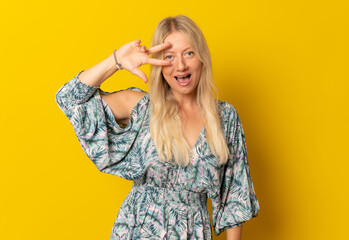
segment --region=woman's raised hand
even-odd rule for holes
[[[121,64],[123,68],[132,73],[138,76],[146,83],[149,81],[145,73],[138,68],[143,65],[148,64],[162,66],[170,65],[171,63],[170,61],[151,58],[149,56],[150,54],[161,51],[171,46],[170,42],[166,42],[148,49],[144,46],[140,46],[141,40],[136,40],[123,46],[116,51],[116,55],[117,61]]]

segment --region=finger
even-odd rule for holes
[[[166,60],[162,60],[153,58],[149,58],[147,62],[148,64],[162,66],[170,65],[171,63],[171,61]]]
[[[165,49],[170,47],[171,45],[171,43],[170,42],[166,42],[164,43],[163,43],[159,45],[152,47],[148,49],[148,53],[150,54],[161,51]]]
[[[139,47],[139,46],[141,42],[142,41],[138,39],[131,42],[131,45],[132,43],[135,47]]]
[[[136,68],[130,73],[134,73],[133,74],[138,76],[139,77],[146,83],[148,82],[148,79],[145,73],[140,70],[141,69]]]
[[[144,52],[148,51],[146,50],[146,46],[142,45],[141,47],[141,51]]]

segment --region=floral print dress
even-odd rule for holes
[[[219,101],[220,116],[224,135],[230,150],[231,156],[226,164],[219,164],[217,160],[212,153],[205,138],[205,128],[203,128],[192,150],[191,163],[187,166],[183,167],[170,163],[161,161],[150,134],[149,122],[150,118],[149,95],[145,94],[133,109],[127,126],[123,128],[117,124],[111,110],[101,96],[101,94],[109,94],[96,87],[90,86],[81,82],[78,77],[82,70],[70,81],[60,88],[56,95],[56,102],[69,119],[76,133],[78,139],[84,151],[101,172],[112,174],[133,181],[133,186],[120,208],[111,233],[111,240],[164,239],[201,239],[208,240],[212,239],[211,224],[207,206],[207,197],[212,200],[212,222],[216,236],[227,228],[240,226],[247,220],[256,216],[259,209],[259,204],[255,194],[248,164],[244,132],[237,112],[232,105],[226,102]],[[143,91],[137,88],[131,87],[135,91]]]

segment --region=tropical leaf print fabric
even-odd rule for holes
[[[166,239],[201,239],[208,240],[212,239],[210,220],[207,205],[207,196],[212,200],[212,222],[216,236],[227,228],[240,226],[246,221],[258,215],[259,205],[253,186],[248,163],[244,132],[237,112],[233,106],[226,102],[219,101],[220,114],[223,132],[226,138],[231,155],[227,163],[223,165],[219,163],[210,150],[205,138],[205,128],[203,128],[192,150],[191,163],[187,166],[183,167],[170,163],[161,161],[150,135],[150,129],[149,122],[150,118],[149,95],[145,94],[131,112],[129,124],[124,128],[118,125],[109,107],[100,95],[109,94],[96,87],[90,86],[81,82],[78,77],[82,70],[70,81],[65,84],[56,94],[56,100],[59,106],[69,119],[75,131],[83,150],[101,172],[112,174],[133,181],[133,186],[120,208],[111,233],[111,240]],[[131,86],[130,90],[143,91]]]

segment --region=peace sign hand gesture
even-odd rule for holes
[[[149,81],[145,73],[138,68],[143,65],[148,64],[162,66],[170,65],[171,63],[170,61],[151,58],[149,56],[150,54],[161,51],[171,46],[170,42],[166,42],[148,49],[144,46],[140,46],[141,40],[135,40],[123,46],[117,50],[115,54],[118,62],[122,65],[122,67],[131,73],[139,77],[146,83]]]

